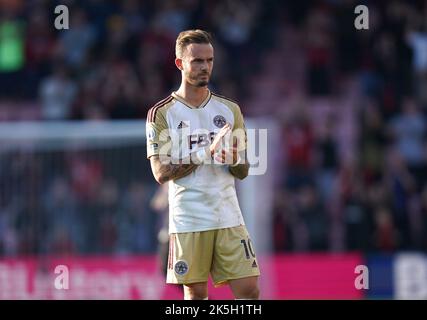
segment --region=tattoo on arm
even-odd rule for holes
[[[162,184],[170,180],[175,180],[184,177],[188,175],[196,169],[198,165],[193,163],[189,163],[183,164],[184,163],[174,164],[170,163],[170,161],[167,163],[162,163],[158,155],[155,155],[150,158],[151,165],[153,173],[157,181]]]

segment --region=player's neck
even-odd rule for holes
[[[174,93],[176,94],[187,102],[192,106],[197,107],[201,105],[205,100],[207,97],[209,93],[207,86],[203,87],[197,87],[191,86],[187,84],[181,84],[180,88]]]

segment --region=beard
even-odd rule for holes
[[[191,84],[196,87],[203,87],[207,86],[209,82],[210,76],[208,73],[204,73],[196,76],[193,76],[189,75],[189,77],[188,77],[190,81],[189,80],[190,84]],[[204,75],[207,76],[207,79],[200,79],[199,77]]]
[[[195,86],[199,87],[203,87],[208,85],[208,81],[206,80],[200,80],[196,82]]]

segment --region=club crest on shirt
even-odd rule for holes
[[[183,275],[187,273],[188,271],[188,266],[187,262],[183,261],[184,260],[180,260],[175,263],[174,268],[175,273],[177,273],[179,275]]]
[[[220,128],[224,127],[226,123],[226,120],[222,115],[218,115],[214,117],[213,122],[216,127]]]

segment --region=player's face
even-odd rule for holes
[[[202,87],[207,86],[212,72],[214,55],[213,48],[211,44],[189,44],[183,51],[182,63],[182,67],[183,75],[186,81],[190,84],[197,87]]]

